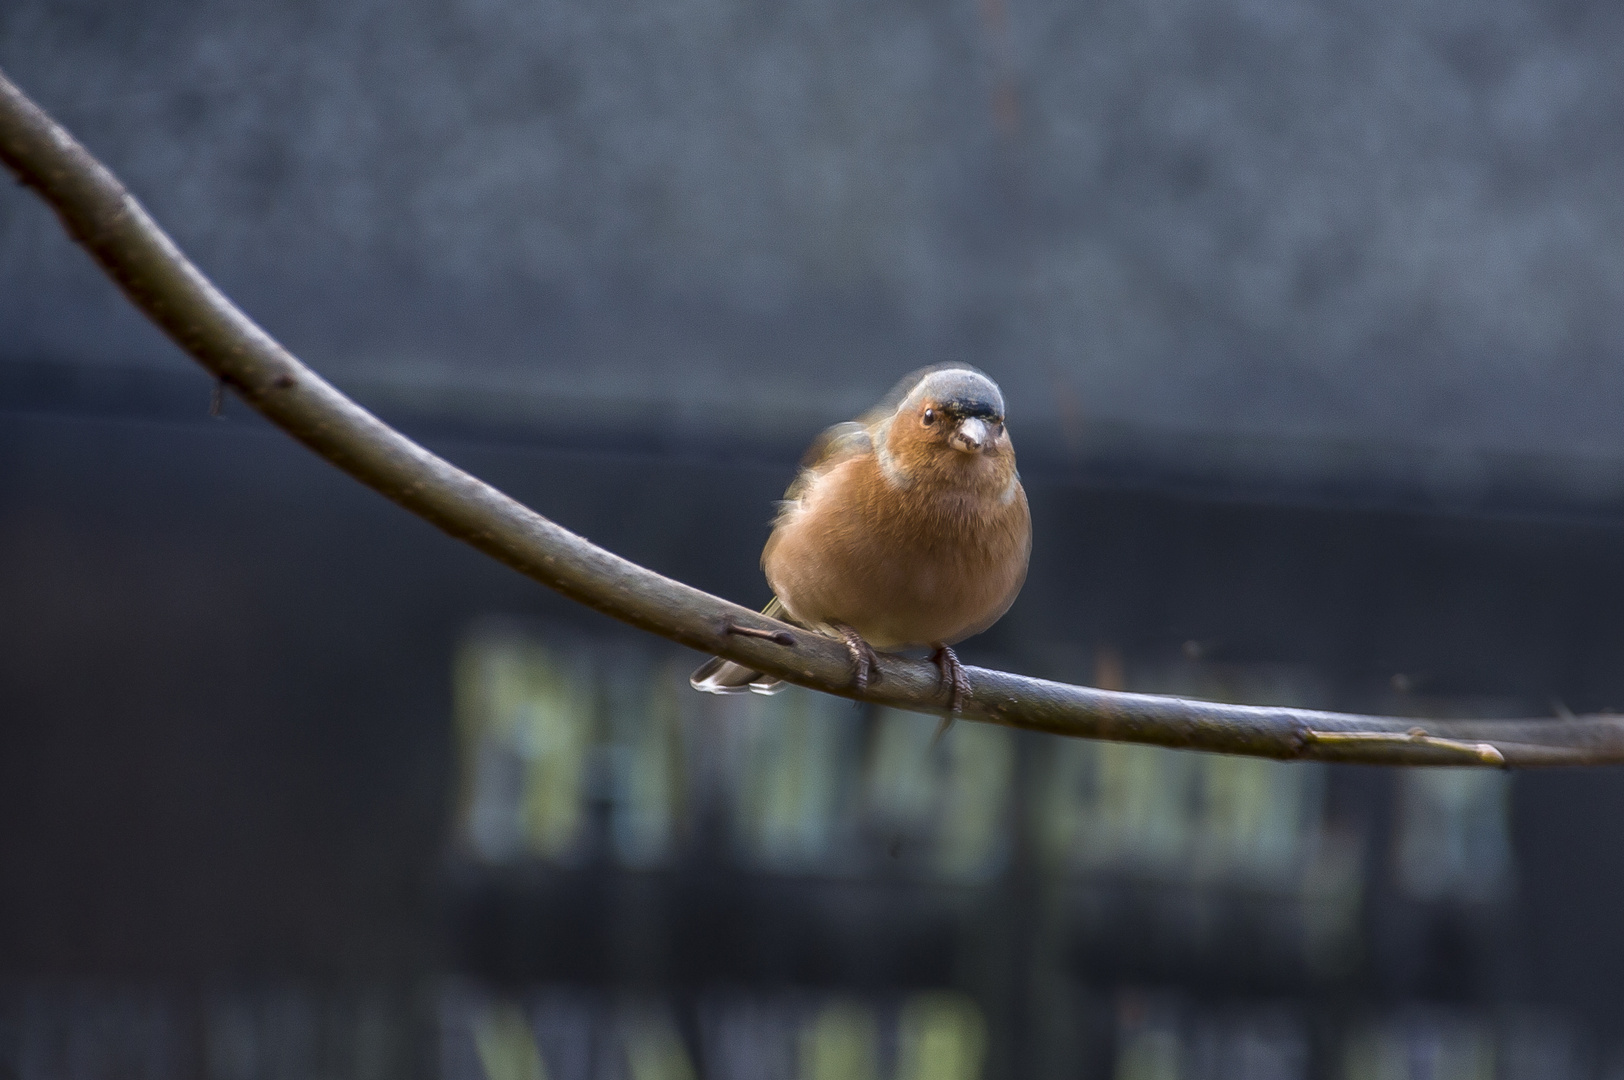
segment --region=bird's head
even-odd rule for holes
[[[902,398],[889,424],[885,440],[888,450],[908,473],[948,477],[983,477],[989,482],[998,482],[1003,475],[1013,475],[1014,453],[1005,425],[1004,399],[996,383],[982,373],[965,367],[949,367],[925,371]]]

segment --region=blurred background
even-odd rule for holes
[[[813,433],[862,409],[918,364],[969,360],[1002,382],[1037,525],[1032,578],[1007,618],[962,650],[967,660],[1106,687],[1416,716],[1549,715],[1624,706],[1624,320],[1624,8],[1591,0],[802,0],[779,6],[724,0],[10,0],[0,7],[0,66],[117,172],[209,274],[293,350],[385,418],[559,522],[647,566],[750,605],[767,599],[757,562],[772,507]],[[1514,774],[1291,765],[1044,738],[964,722],[933,744],[934,721],[802,693],[719,701],[686,689],[694,657],[557,599],[357,486],[231,402],[210,418],[211,382],[131,310],[28,191],[0,184],[0,1078],[544,1080],[1487,1080],[1624,1078],[1624,786],[1612,770]]]

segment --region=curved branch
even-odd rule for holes
[[[812,689],[917,711],[942,713],[947,701],[934,664],[885,656],[865,693],[856,693],[844,644],[792,627],[640,567],[571,533],[394,431],[305,367],[222,294],[181,252],[112,174],[0,73],[0,160],[53,207],[68,230],[140,309],[196,360],[277,426],[343,471],[443,530],[570,598],[653,634],[740,662]],[[1431,721],[1219,704],[1087,688],[969,667],[973,693],[962,713],[967,718],[1064,735],[1277,758],[1427,765],[1549,766],[1624,762],[1624,718],[1601,716],[1513,721]]]

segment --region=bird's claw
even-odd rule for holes
[[[955,653],[950,647],[943,645],[936,647],[930,659],[939,667],[942,682],[947,686],[949,694],[949,711],[950,715],[959,713],[967,700],[971,697],[972,691],[969,679]]]
[[[878,657],[874,649],[852,627],[837,623],[834,627],[840,635],[852,659],[854,666],[854,684],[859,693],[865,692],[870,681],[878,681]]]

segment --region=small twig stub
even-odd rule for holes
[[[724,633],[736,636],[748,637],[766,640],[785,647],[793,648],[796,644],[795,639],[788,631],[751,627],[740,625],[729,620],[724,620]]]

